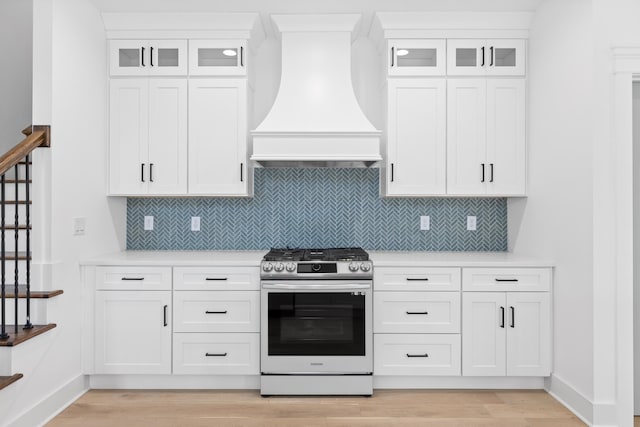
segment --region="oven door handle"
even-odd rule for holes
[[[367,284],[306,284],[302,285],[292,284],[262,284],[262,289],[283,290],[317,290],[340,291],[350,291],[367,290],[371,289],[371,285]]]

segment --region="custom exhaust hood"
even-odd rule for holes
[[[368,167],[381,160],[380,151],[380,131],[375,129],[361,110],[355,97],[351,79],[351,35],[361,16],[353,13],[333,15],[271,15],[282,36],[282,71],[279,91],[272,108],[260,125],[251,132],[253,139],[253,152],[250,159],[266,167]]]

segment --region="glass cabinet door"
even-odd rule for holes
[[[507,76],[523,76],[525,72],[525,39],[499,39],[487,40],[465,39],[454,39],[447,42],[447,71],[449,75],[484,75]]]
[[[486,45],[488,48],[488,62],[487,75],[497,75],[501,76],[510,75],[525,75],[525,40],[521,39],[496,39],[492,40],[487,40]]]
[[[187,40],[157,40],[149,42],[149,75],[176,76],[187,74]]]
[[[486,75],[487,53],[487,49],[485,45],[485,40],[470,40],[455,39],[448,40],[447,61],[447,75]]]
[[[110,75],[124,75],[128,76],[143,75],[148,75],[147,67],[149,62],[144,59],[148,56],[148,41],[142,40],[111,40],[110,45]]]
[[[389,44],[389,56],[388,71],[389,75],[445,75],[446,71],[445,53],[446,49],[446,40],[391,40]]]
[[[191,40],[189,43],[189,71],[190,75],[242,75],[246,74],[246,63],[247,59],[246,44],[244,40]]]
[[[175,76],[186,75],[187,69],[187,40],[159,40],[155,41],[145,40],[111,40],[110,45],[110,75],[115,76]]]

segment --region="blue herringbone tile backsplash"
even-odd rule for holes
[[[332,247],[359,246],[371,250],[470,251],[507,251],[507,213],[506,198],[379,198],[378,169],[255,169],[254,198],[129,198],[127,208],[127,248],[133,250],[238,250],[267,249],[271,247]],[[420,215],[429,215],[431,219],[431,231],[419,231],[419,219]],[[143,230],[143,215],[154,215],[155,228],[152,232]],[[477,215],[477,231],[466,231],[466,215]],[[191,216],[201,216],[201,232],[190,232]]]

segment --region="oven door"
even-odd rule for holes
[[[354,281],[315,280],[311,281],[261,281],[261,370],[263,374],[372,374],[372,288],[371,281]]]

